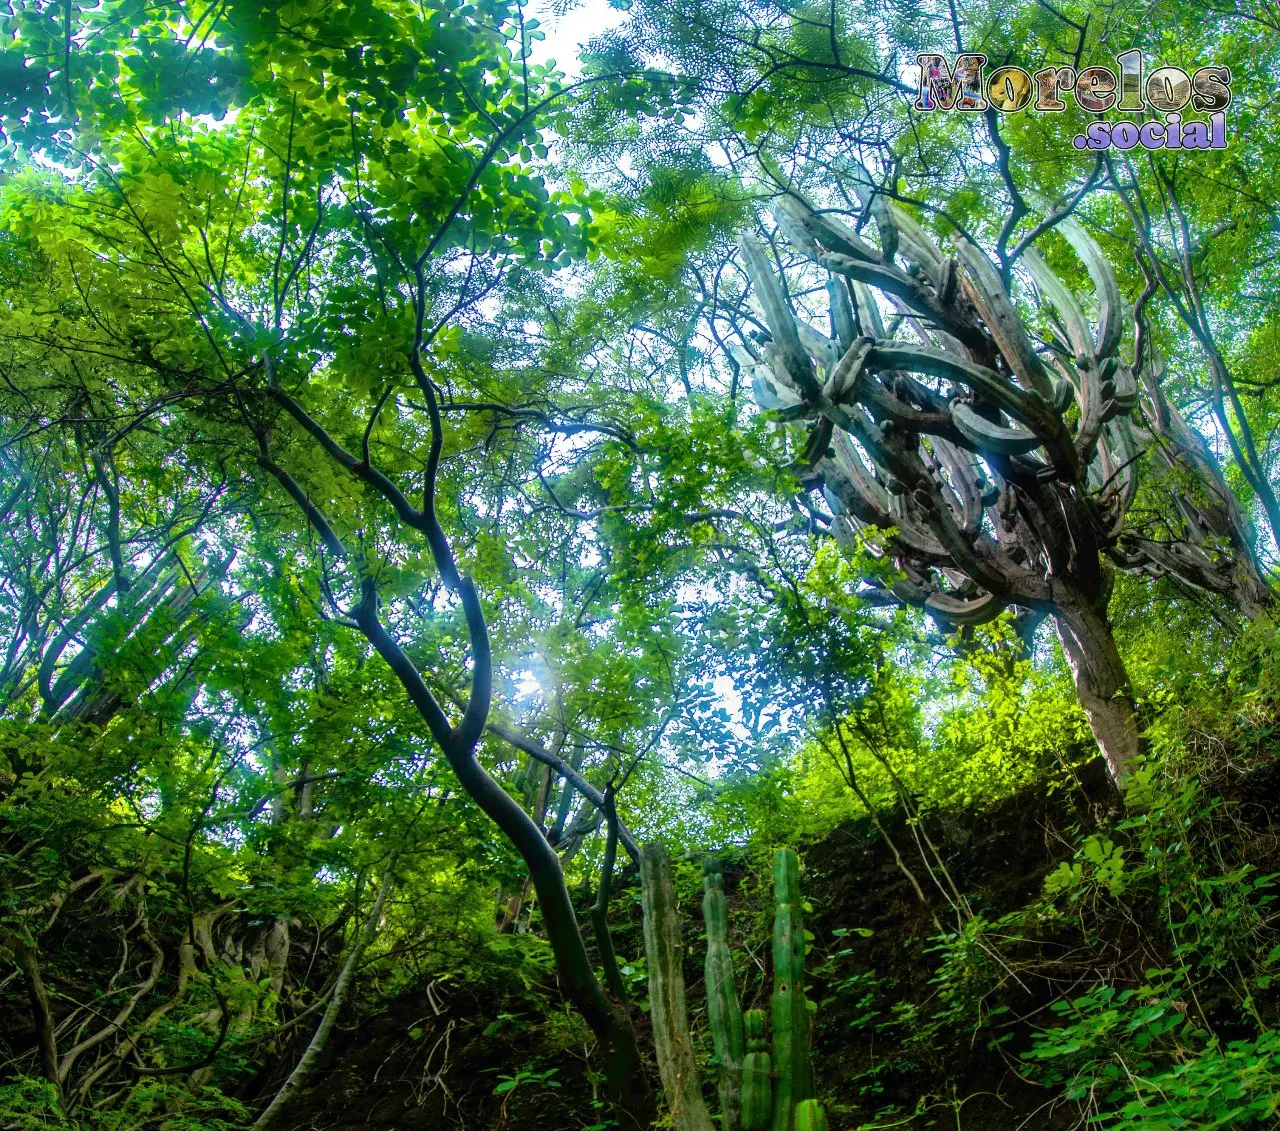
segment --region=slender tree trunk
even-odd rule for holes
[[[1123,789],[1124,782],[1141,750],[1139,727],[1128,676],[1105,613],[1100,613],[1082,593],[1057,594],[1056,622],[1059,636],[1074,677],[1078,698],[1088,717],[1092,731],[1117,787]]]
[[[355,613],[363,632],[400,680],[420,714],[425,718],[463,789],[509,840],[526,863],[563,989],[604,1047],[607,1092],[625,1118],[625,1128],[645,1128],[648,1107],[639,1052],[632,1023],[621,1007],[610,1001],[593,970],[566,885],[559,856],[523,807],[479,764],[474,751],[485,726],[489,692],[473,693],[473,702],[457,729],[449,724],[415,666],[378,620],[375,603],[369,599]],[[464,594],[477,671],[492,674],[487,632],[476,595],[468,580]],[[474,712],[474,703],[483,703],[483,711]]]
[[[391,885],[391,873],[397,855],[393,851],[383,870],[377,896],[352,949],[340,972],[329,1002],[312,1039],[293,1070],[270,1103],[252,1126],[251,1131],[262,1131],[269,1126],[307,1083],[314,1071],[349,994],[358,966],[369,943],[376,932]]]
[[[369,482],[391,502],[408,526],[422,533],[445,586],[458,595],[467,625],[473,665],[470,693],[460,721],[454,726],[420,672],[380,619],[378,590],[364,557],[352,555],[307,492],[272,459],[264,436],[259,435],[259,464],[276,478],[315,529],[334,558],[351,564],[360,574],[361,599],[351,614],[358,628],[396,675],[467,795],[490,818],[523,859],[527,866],[564,992],[598,1038],[605,1052],[608,1095],[618,1104],[630,1127],[644,1128],[648,1107],[643,1086],[643,1070],[631,1020],[605,993],[590,961],[565,882],[559,857],[540,826],[479,762],[475,751],[487,727],[493,684],[492,651],[483,609],[472,579],[461,575],[435,511],[435,479],[443,443],[443,428],[434,387],[423,370],[420,358],[424,281],[418,272],[417,337],[410,358],[420,388],[430,410],[432,441],[427,463],[424,510],[416,510],[384,475],[342,450],[306,412],[275,388],[268,354],[263,359],[274,394],[343,467]]]
[[[54,1019],[40,969],[36,945],[23,927],[20,934],[0,930],[0,943],[8,946],[24,977],[33,1016],[33,1020],[40,1050],[43,1074],[54,1088],[59,1109],[64,1105],[55,1035]]]
[[[612,795],[612,786],[605,793],[605,811],[607,822],[606,846],[596,901],[591,912],[591,920],[606,984],[621,1009],[627,1009],[626,994],[608,924],[608,913],[613,872],[615,867],[618,836],[618,823]]]

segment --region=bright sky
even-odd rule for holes
[[[626,19],[626,13],[612,7],[604,0],[584,0],[562,15],[556,15],[556,0],[531,0],[526,9],[527,17],[536,18],[546,38],[533,46],[532,61],[539,64],[552,58],[571,80],[581,72],[578,59],[579,49],[591,39],[620,24]]]

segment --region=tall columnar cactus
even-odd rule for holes
[[[744,1025],[747,1050],[743,1063],[741,1105],[741,1131],[766,1131],[770,1126],[772,1110],[771,1058],[766,1033],[766,1015],[763,1010],[753,1009],[744,1013]]]
[[[809,1099],[801,1102],[795,1108],[793,1131],[828,1131],[829,1125],[823,1108],[818,1101]]]
[[[689,1029],[683,970],[683,948],[669,861],[663,846],[650,842],[641,849],[643,928],[646,950],[651,1019],[660,1077],[676,1131],[713,1131],[712,1121],[701,1095],[701,1085]]]
[[[775,1078],[772,1131],[792,1131],[792,1108],[812,1095],[812,1078],[808,1046],[808,1011],[804,995],[804,939],[797,856],[791,849],[781,849],[775,855],[773,865],[775,912],[773,948],[774,988],[772,1001],[773,1049],[772,1060]]]
[[[709,1024],[720,1065],[721,1131],[826,1131],[821,1108],[810,1101],[813,1086],[808,1044],[809,1014],[804,995],[804,938],[797,858],[793,850],[781,849],[773,860],[775,904],[773,952],[775,981],[772,1003],[773,1052],[769,1051],[764,1010],[741,1011],[736,994],[727,934],[727,910],[720,862],[710,857],[704,864],[704,906],[708,943],[705,965]],[[654,1041],[663,1088],[677,1131],[711,1131],[711,1120],[703,1100],[688,1022],[682,966],[683,950],[668,857],[660,844],[648,844],[641,851],[642,902]],[[796,1118],[810,1121],[792,1126]]]
[[[719,1091],[724,1131],[737,1131],[740,1115],[743,1062],[746,1053],[743,1019],[737,996],[728,939],[728,909],[724,892],[721,864],[715,857],[709,857],[704,863],[704,895],[703,906],[707,937],[705,980],[709,1023],[719,1064]]]

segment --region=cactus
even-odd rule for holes
[[[676,1131],[713,1131],[712,1121],[701,1096],[701,1087],[689,1029],[682,964],[683,948],[668,856],[661,844],[649,843],[642,848],[640,857],[644,932],[649,980],[650,1010],[660,1077]]]
[[[771,1078],[772,1064],[765,1033],[766,1019],[765,1011],[756,1009],[747,1011],[744,1015],[745,1034],[748,1049],[743,1062],[741,1104],[741,1131],[767,1131],[770,1123],[772,1099]]]
[[[793,1105],[811,1096],[812,1082],[808,1050],[808,1010],[803,994],[804,972],[804,944],[797,857],[793,850],[783,848],[776,853],[773,864],[775,895],[775,913],[773,955],[775,986],[772,1000],[774,1095],[772,1131],[791,1131]]]
[[[794,1131],[828,1131],[829,1125],[823,1107],[818,1101],[810,1099],[801,1102],[796,1106],[794,1120]]]
[[[720,1065],[719,1086],[723,1131],[793,1131],[793,1118],[809,1120],[795,1128],[827,1128],[821,1107],[810,1101],[813,1087],[808,1045],[809,1016],[804,994],[804,941],[797,858],[791,849],[782,849],[774,856],[774,991],[772,997],[773,1048],[770,1054],[764,1009],[741,1010],[736,994],[727,933],[727,908],[720,862],[713,857],[704,861],[703,874],[707,951],[705,967],[708,1021]],[[663,846],[649,843],[640,853],[645,939],[654,1040],[663,1087],[677,1131],[711,1131],[711,1118],[703,1102],[686,1009],[679,924],[669,862]]]
[[[1128,361],[1119,355],[1126,309],[1114,271],[1083,224],[1053,208],[1054,221],[1093,284],[1083,298],[1030,246],[1015,257],[1036,286],[1003,255],[998,265],[961,234],[940,248],[909,214],[876,188],[877,180],[851,160],[844,163],[842,190],[857,194],[875,227],[855,234],[792,191],[777,206],[778,233],[814,268],[826,271],[829,332],[819,331],[791,306],[775,260],[748,239],[742,257],[771,336],[758,350],[745,334],[737,361],[790,432],[792,448],[813,473],[805,482],[833,499],[831,531],[841,546],[853,546],[866,527],[882,531],[888,556],[904,576],[880,594],[924,607],[946,631],[965,630],[1013,606],[1028,626],[1048,612],[1057,622],[1080,698],[1118,783],[1141,749],[1128,676],[1104,614],[1113,561],[1125,568],[1166,570],[1203,587],[1223,585],[1198,557],[1123,538],[1125,515],[1137,492],[1137,460],[1147,439],[1128,421],[1152,372],[1149,356]],[[901,315],[887,323],[878,315],[883,299]]]
[[[1042,439],[1035,434],[1015,427],[1007,427],[996,424],[980,416],[968,405],[957,401],[952,404],[951,409],[953,422],[962,435],[985,449],[1001,455],[1026,455],[1042,445]]]
[[[719,1090],[724,1131],[737,1131],[739,1124],[741,1085],[745,1044],[742,1014],[737,997],[728,938],[728,916],[720,862],[713,856],[704,861],[704,916],[707,933],[707,952],[705,964],[705,977],[708,1016],[716,1053],[719,1060]]]

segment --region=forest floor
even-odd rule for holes
[[[1074,858],[1082,837],[1101,827],[1112,831],[1122,813],[1099,761],[986,809],[935,812],[916,822],[900,809],[881,816],[881,831],[868,819],[853,821],[801,849],[811,937],[807,995],[817,1006],[813,1036],[815,1074],[835,1131],[874,1127],[945,1128],[961,1131],[1057,1130],[1081,1126],[1088,1109],[1038,1081],[1023,1055],[1037,1033],[1056,1023],[1052,1006],[1087,984],[1141,985],[1144,971],[1171,961],[1139,900],[1120,915],[1066,917],[1036,931],[1024,916],[1012,936],[1001,919],[1037,904],[1046,876]],[[558,1028],[533,1015],[518,991],[500,996],[476,987],[405,994],[335,1038],[319,1081],[291,1121],[293,1126],[329,1129],[535,1128],[554,1131],[611,1126],[591,1116],[591,1074],[583,1049],[554,1038]],[[1280,763],[1240,777],[1225,777],[1206,790],[1225,800],[1233,832],[1232,856],[1263,872],[1280,872]],[[756,909],[749,869],[726,866],[726,886],[748,960],[744,1008],[767,1003],[768,936],[765,917]],[[700,906],[690,897],[685,910],[689,1001],[701,1003]],[[622,955],[639,952],[639,907],[631,903],[625,874],[615,913],[617,946]],[[1225,992],[1219,1000],[1200,1001],[1207,1019],[1229,1038],[1236,1007]]]

